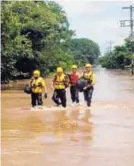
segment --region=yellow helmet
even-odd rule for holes
[[[88,64],[85,65],[86,68],[91,68],[92,66],[92,65],[88,63]]]
[[[57,73],[62,73],[63,71],[63,70],[61,67],[57,67]]]
[[[38,70],[36,70],[32,73],[35,75],[41,76],[40,75],[40,71]]]
[[[77,69],[77,66],[76,65],[72,65],[72,69]]]

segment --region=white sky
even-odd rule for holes
[[[121,29],[119,20],[129,19],[129,10],[123,10],[122,7],[127,6],[133,5],[134,7],[134,1],[100,1],[80,0],[54,0],[62,6],[67,14],[68,19],[70,24],[70,28],[74,30],[76,30],[76,36],[74,36],[78,38],[83,37],[88,38],[98,43],[100,47],[102,54],[104,53],[109,45],[108,42],[111,40],[113,42],[113,46],[118,45],[123,43],[123,39],[128,36],[130,32],[130,28],[128,27],[122,28]],[[134,11],[133,14],[134,16]]]

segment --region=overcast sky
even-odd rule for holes
[[[54,0],[62,6],[67,14],[68,19],[70,24],[70,28],[76,30],[76,37],[79,38],[84,37],[93,40],[98,43],[101,49],[102,54],[105,52],[107,47],[109,46],[108,41],[112,39],[113,45],[118,45],[123,43],[123,39],[128,36],[130,32],[130,28],[128,27],[122,28],[121,29],[119,20],[123,19],[129,19],[129,14],[130,16],[129,10],[123,10],[122,7],[127,6],[133,5],[134,7],[134,1],[100,1],[80,0]],[[134,16],[134,11],[133,14]]]

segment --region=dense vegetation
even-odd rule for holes
[[[7,82],[11,79],[29,77],[34,69],[39,69],[45,75],[49,73],[54,71],[57,66],[60,65],[66,69],[70,67],[72,63],[76,63],[81,65],[88,60],[94,61],[98,56],[100,54],[98,45],[94,42],[90,40],[86,39],[72,39],[72,38],[76,31],[70,30],[69,25],[66,14],[62,8],[56,3],[52,1],[2,1],[1,8],[1,45],[2,48],[1,53],[2,58],[1,71],[1,77],[3,82]]]
[[[95,63],[95,62],[98,58],[98,57],[100,54],[99,46],[94,42],[88,39],[82,38],[80,39],[72,39],[70,43],[70,49],[74,57],[76,63],[80,65],[78,66],[80,66],[84,65],[87,60],[88,58],[88,60],[91,64]]]
[[[102,66],[108,69],[124,69],[125,66],[127,66],[131,65],[131,61],[133,57],[134,59],[134,41],[129,41],[131,40],[127,39],[125,40],[125,44],[121,46],[116,46],[112,52],[113,53],[107,53],[104,57],[100,58],[100,63],[101,61]]]

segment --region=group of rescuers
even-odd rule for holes
[[[72,72],[69,74],[65,74],[62,68],[61,67],[57,67],[57,70],[52,82],[53,84],[54,92],[52,98],[52,99],[56,104],[58,106],[66,107],[67,105],[66,92],[66,88],[69,87],[70,89],[71,98],[73,103],[79,103],[79,91],[77,88],[77,83],[80,78],[84,78],[84,79],[88,80],[87,83],[83,89],[84,98],[88,107],[92,106],[91,105],[91,101],[95,82],[95,75],[92,69],[92,65],[91,64],[87,64],[86,63],[84,72],[81,74],[78,73],[78,69],[76,65],[73,65],[72,68]],[[40,76],[40,72],[39,70],[35,70],[33,73],[33,77],[31,79],[29,84],[31,88],[31,103],[33,107],[34,107],[38,105],[43,105],[43,102],[42,97],[47,98],[47,90],[46,85],[44,79]]]

